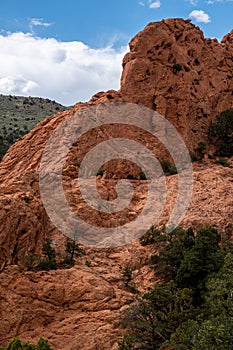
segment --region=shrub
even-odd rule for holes
[[[87,267],[91,267],[92,265],[91,261],[90,260],[86,260],[85,263],[85,264]]]
[[[22,350],[23,348],[21,342],[18,338],[13,338],[15,339],[11,339],[13,340],[7,345],[6,350]]]
[[[227,160],[223,158],[220,158],[216,160],[216,164],[223,165],[221,166],[232,168],[232,166]]]
[[[69,238],[66,239],[65,250],[65,256],[64,263],[72,265],[74,264],[74,259],[75,257],[79,257],[85,254],[85,251],[80,247],[79,243],[75,243],[75,241]]]
[[[40,261],[40,256],[35,254],[28,254],[23,257],[24,263],[25,266],[30,270],[34,270],[38,265]]]
[[[43,253],[42,258],[40,255],[32,254],[25,255],[23,258],[24,260],[24,265],[30,270],[54,270],[58,268],[69,268],[73,266],[75,257],[79,257],[85,254],[85,250],[80,247],[79,243],[74,243],[76,242],[68,237],[65,244],[65,251],[57,254],[54,248],[53,248],[49,239],[46,239],[43,245],[42,252]]]
[[[216,154],[222,156],[227,156],[225,157],[232,156],[233,154],[233,109],[229,109],[219,114],[216,119],[216,122],[210,124],[209,131],[209,137],[217,146],[217,150]]]
[[[159,263],[156,267],[156,277],[164,276],[164,271],[174,265],[172,272],[167,279],[160,278],[154,287],[147,293],[136,299],[134,304],[123,312],[123,325],[128,331],[126,336],[118,341],[119,350],[153,350],[157,349],[182,350],[210,350],[223,350],[232,348],[233,326],[233,318],[232,305],[233,297],[232,293],[233,285],[233,244],[228,241],[229,246],[226,250],[222,241],[220,245],[220,236],[215,228],[207,227],[199,230],[195,236],[192,229],[184,230],[180,228],[174,233],[168,234],[164,232],[159,233],[164,237],[156,241],[161,243],[155,246]],[[197,299],[197,288],[199,293],[199,299]]]
[[[160,231],[156,229],[154,225],[152,225],[150,229],[141,237],[140,237],[139,241],[143,247],[144,246],[149,245],[155,243],[160,234]]]
[[[140,180],[147,180],[147,178],[144,172],[141,172],[140,175]]]
[[[51,245],[51,241],[48,239],[47,238],[45,242],[44,242],[42,250],[44,258],[42,259],[38,265],[39,270],[40,269],[47,270],[53,270],[57,268],[56,258],[56,254],[55,250]]]
[[[201,141],[202,142],[199,142],[197,147],[194,149],[196,150],[194,150],[197,156],[197,160],[202,160],[204,157],[206,149],[206,143]]]
[[[132,348],[132,342],[131,337],[126,336],[123,338],[118,340],[118,349],[121,350],[131,350]]]
[[[177,271],[175,279],[179,287],[191,287],[197,289],[202,288],[202,284],[206,277],[210,274],[216,271],[220,268],[223,261],[222,260],[221,250],[219,245],[221,237],[215,228],[203,228],[198,230],[197,234],[195,238],[195,244],[185,253],[183,258]]]
[[[166,175],[172,175],[177,174],[177,169],[175,165],[174,165],[168,160],[163,159],[162,161],[161,159],[161,165],[163,170]]]
[[[180,71],[182,70],[182,65],[177,63],[172,66],[173,72],[175,74],[176,74]]]
[[[132,271],[129,267],[125,267],[125,269],[123,271],[123,278],[126,286],[128,286],[129,283],[132,279]]]
[[[51,350],[51,348],[47,340],[46,340],[42,338],[40,338],[37,344],[36,349],[37,350]]]
[[[31,198],[25,195],[24,198],[23,198],[26,203],[29,203],[31,199],[29,199]]]
[[[101,178],[104,174],[104,170],[100,169],[97,171],[96,177],[97,176],[101,176]]]
[[[17,338],[13,338],[9,343],[6,348],[0,346],[0,350],[51,350],[51,348],[47,340],[40,338],[37,344],[38,345],[34,345],[29,342],[23,343]]]
[[[128,174],[127,177],[128,180],[136,180],[137,178],[132,174]]]
[[[164,242],[160,249],[158,255],[152,255],[151,260],[152,265],[158,270],[158,274],[163,278],[168,279],[175,278],[176,275],[182,261],[187,251],[189,251],[193,246],[195,241],[194,234],[193,230],[191,228],[187,230],[183,230],[182,228],[176,228],[171,234],[167,234],[160,231],[160,237],[157,238],[157,243]]]

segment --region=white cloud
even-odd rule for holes
[[[52,23],[46,22],[44,22],[42,18],[32,18],[30,22],[30,26],[41,26],[48,27],[52,25]]]
[[[38,84],[33,81],[29,80],[28,81],[24,79],[21,75],[17,75],[19,76],[11,76],[0,78],[0,91],[2,91],[6,94],[14,94],[15,91],[19,91],[23,94],[27,94],[31,92],[34,88],[38,87]]]
[[[29,26],[30,32],[33,33],[34,33],[34,27],[38,27],[39,26],[47,28],[48,27],[52,25],[54,23],[44,22],[42,18],[32,18],[30,21]]]
[[[36,37],[32,34],[18,33],[11,33],[6,36],[0,35],[0,93],[6,94],[29,95],[50,98],[67,105],[80,101],[87,101],[95,92],[111,89],[118,89],[120,80],[122,59],[128,48],[115,49],[111,47],[107,47],[99,49],[93,49],[81,42],[60,42],[53,38],[47,39]]]
[[[202,10],[193,10],[189,15],[190,18],[194,18],[197,22],[208,23],[211,21],[209,15]]]
[[[156,0],[156,1],[149,0],[149,6],[151,9],[155,9],[160,7],[161,5],[161,4],[160,0]]]
[[[141,0],[139,3],[140,6],[145,7],[145,2],[144,4]]]

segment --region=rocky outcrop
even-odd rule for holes
[[[13,337],[18,335],[21,339],[35,341],[42,335],[48,339],[54,349],[116,349],[117,344],[116,339],[121,336],[120,323],[121,313],[133,300],[133,296],[125,285],[123,278],[123,271],[126,266],[131,266],[134,270],[134,277],[138,282],[142,291],[154,281],[153,272],[145,265],[146,259],[146,249],[137,245],[109,251],[87,251],[86,255],[78,261],[74,268],[47,272],[20,272],[18,266],[12,265],[5,269],[0,276],[0,286],[1,300],[0,317],[1,321],[0,326],[1,341],[5,343]],[[134,254],[138,255],[133,258]]]
[[[119,321],[121,311],[134,300],[131,292],[126,288],[122,276],[122,272],[125,266],[131,266],[133,273],[133,280],[137,288],[145,291],[155,280],[155,276],[145,263],[150,252],[136,242],[126,247],[104,250],[87,249],[87,254],[71,269],[52,272],[30,272],[23,269],[23,258],[25,254],[39,253],[45,238],[49,237],[57,251],[60,251],[65,239],[49,220],[41,201],[39,187],[39,167],[42,154],[47,141],[57,127],[74,113],[93,105],[123,101],[141,104],[162,114],[174,125],[183,137],[189,149],[193,150],[199,141],[206,141],[209,124],[219,112],[233,107],[233,58],[233,32],[225,36],[220,44],[216,39],[205,39],[202,32],[188,20],[171,19],[155,23],[151,23],[130,41],[130,51],[123,60],[123,70],[120,90],[97,93],[87,104],[79,103],[70,111],[60,113],[43,121],[27,135],[11,147],[0,165],[0,267],[2,271],[0,275],[0,338],[5,343],[14,336],[19,336],[24,340],[35,342],[40,336],[47,337],[55,349],[72,350],[117,349],[116,339],[122,332]],[[233,226],[232,203],[233,194],[232,169],[216,165],[213,160],[205,159],[203,165],[194,165],[194,189],[191,203],[182,223],[186,227],[191,226],[216,225],[222,234],[231,235]],[[74,181],[77,175],[77,164],[88,149],[104,139],[102,129],[84,137],[80,143],[75,145],[64,167],[64,183],[70,203],[98,226],[103,217],[90,211],[77,196]],[[128,164],[126,174],[125,163],[111,163],[108,167],[104,178],[98,178],[97,182],[100,194],[105,198],[114,199],[116,180],[112,179],[114,173],[127,175],[137,173],[133,166]],[[177,196],[177,174],[167,178],[167,201],[158,224],[162,225],[167,222]],[[135,217],[140,211],[146,199],[146,187],[143,181],[135,180],[136,192],[130,214]],[[116,133],[110,127],[109,132],[112,138],[117,135],[132,137],[132,130],[119,127]],[[133,133],[137,140],[147,147],[151,140],[140,133]],[[159,149],[159,154],[163,156],[163,150]],[[80,144],[85,146],[82,150]]]
[[[178,19],[169,19],[159,22],[148,24],[145,29],[135,36],[129,43],[130,51],[123,59],[123,69],[120,92],[110,91],[106,93],[96,94],[90,102],[103,102],[121,100],[142,104],[167,117],[177,128],[184,138],[188,146],[193,149],[201,139],[205,140],[210,121],[214,119],[219,112],[233,107],[232,93],[233,89],[233,77],[232,73],[233,67],[233,43],[232,39],[233,31],[225,36],[220,43],[215,39],[204,38],[203,32],[188,20]],[[177,63],[183,68],[177,73],[173,67]]]

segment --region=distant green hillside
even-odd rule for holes
[[[4,95],[0,95],[0,161],[8,149],[17,139],[21,138],[40,122],[40,121],[49,116],[69,108],[62,105],[54,101],[47,99],[40,98],[34,97],[8,96]]]

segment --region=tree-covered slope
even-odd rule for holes
[[[39,98],[35,97],[28,97],[5,95],[0,94],[0,161],[7,150],[17,139],[21,138],[40,122],[43,119],[49,116],[69,108],[48,99]]]

